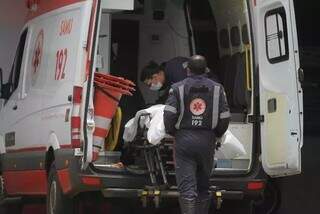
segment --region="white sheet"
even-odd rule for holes
[[[149,143],[156,145],[160,143],[162,139],[166,137],[165,129],[163,119],[163,114],[165,105],[156,105],[151,107],[137,112],[134,118],[131,119],[125,126],[124,135],[123,133],[123,138],[125,142],[130,142],[134,141],[137,132],[139,117],[144,114],[149,113],[151,118],[145,117],[140,120],[140,127],[145,125],[148,129],[147,136]],[[243,145],[241,143],[231,132],[232,131],[227,130],[223,137],[221,139],[221,146],[216,153],[216,157],[219,159],[233,159],[242,156],[247,155]]]

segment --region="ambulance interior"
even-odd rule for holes
[[[208,65],[225,89],[232,116],[232,120],[228,130],[237,138],[246,153],[239,154],[227,145],[222,145],[226,151],[226,156],[217,153],[218,158],[215,163],[215,174],[235,173],[245,173],[249,171],[251,164],[253,143],[253,127],[246,117],[252,112],[252,69],[251,42],[249,28],[249,17],[247,5],[247,1],[241,0],[135,0],[135,11],[111,11],[102,9],[100,24],[96,67],[98,72],[109,72],[113,75],[123,77],[131,80],[137,84],[137,90],[132,97],[123,96],[119,105],[123,113],[119,141],[115,150],[124,153],[122,135],[124,126],[128,120],[135,116],[136,112],[151,105],[156,101],[159,94],[148,89],[140,80],[140,71],[151,59],[159,64],[177,56],[190,56],[194,54],[203,54],[207,59]],[[124,160],[125,165],[128,160]]]

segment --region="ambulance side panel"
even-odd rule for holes
[[[71,148],[71,122],[73,86],[82,86],[85,77],[86,59],[86,46],[92,2],[87,1],[69,5],[47,13],[31,20],[27,23],[23,32],[27,32],[27,35],[20,73],[19,86],[13,94],[1,112],[1,124],[0,131],[5,140],[6,152],[2,157],[2,168],[6,184],[6,189],[9,194],[46,194],[46,176],[45,165],[46,153],[49,147],[56,149],[63,148]],[[24,175],[30,176],[19,180]]]

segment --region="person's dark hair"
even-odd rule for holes
[[[195,55],[190,58],[188,63],[188,67],[191,73],[196,74],[202,74],[206,72],[207,66],[207,62],[204,56],[199,55]]]
[[[146,80],[147,79],[153,78],[152,77],[153,75],[159,73],[162,68],[162,66],[161,66],[155,62],[154,61],[150,61],[142,70],[140,77],[140,79],[142,82]]]

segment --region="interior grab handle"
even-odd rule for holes
[[[250,54],[251,46],[252,45],[248,44],[246,45],[245,46],[245,64],[246,80],[246,87],[248,91],[252,91],[252,82],[251,84],[252,79],[251,62],[251,56]]]

